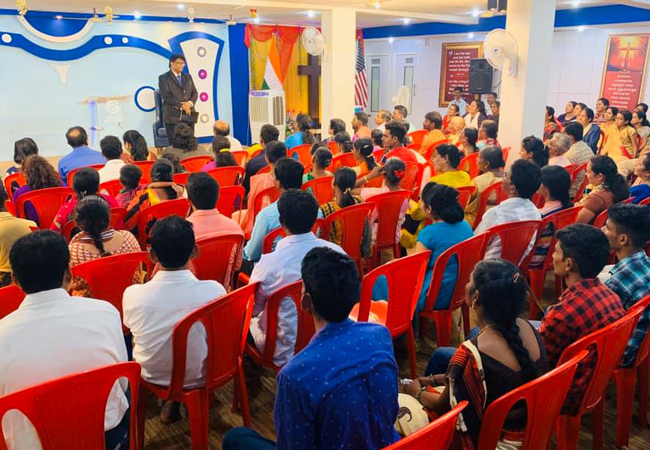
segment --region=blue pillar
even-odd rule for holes
[[[244,43],[245,33],[245,24],[237,24],[228,28],[229,32],[230,65],[231,83],[232,107],[233,120],[232,129],[233,136],[239,140],[242,144],[251,145],[251,138],[249,116],[249,102],[248,98],[250,81],[248,49]]]

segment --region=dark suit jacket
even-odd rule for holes
[[[198,97],[198,93],[194,84],[192,78],[189,74],[182,73],[182,87],[179,83],[171,70],[159,76],[159,88],[163,102],[163,119],[164,123],[179,123],[181,114],[181,102],[191,101],[194,105]]]

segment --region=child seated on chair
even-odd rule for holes
[[[134,197],[135,197],[140,189],[140,183],[142,175],[142,171],[137,165],[127,164],[120,169],[120,176],[119,180],[122,187],[119,194],[115,198],[120,207],[126,208]]]

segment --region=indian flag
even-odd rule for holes
[[[279,54],[276,43],[276,39],[272,38],[271,46],[267,60],[264,77],[263,85],[262,89],[266,90],[283,91],[282,80],[282,74]]]

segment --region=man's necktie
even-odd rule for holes
[[[180,73],[177,77],[178,82],[182,87],[182,76]]]

